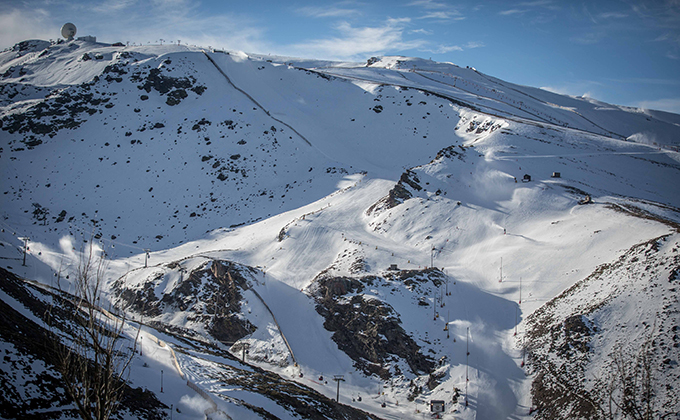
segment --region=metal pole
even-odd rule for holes
[[[242,352],[242,362],[245,363],[245,355],[246,357],[247,350],[249,347],[249,343],[243,343]]]
[[[431,250],[431,267],[430,265],[431,269],[433,266],[433,257],[435,249],[434,245]]]
[[[26,266],[26,260],[27,248],[27,244],[30,239],[29,237],[21,237],[17,239],[19,239],[24,241],[23,258],[23,266]]]
[[[163,393],[163,370],[161,370],[161,388],[160,392]]]
[[[340,403],[339,402],[339,395],[340,383],[341,381],[345,381],[344,379],[344,375],[334,375],[333,380],[337,382],[337,387],[336,402]]]
[[[437,304],[436,299],[437,301],[436,293],[433,297],[433,319],[436,320],[437,318],[436,308]]]
[[[468,392],[469,372],[468,373],[469,365],[469,327],[467,327],[466,338],[466,380],[465,401],[465,406],[468,406]]]
[[[520,305],[522,301],[521,296],[522,283],[522,279],[520,276],[520,280],[519,295],[519,303]]]

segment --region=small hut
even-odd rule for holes
[[[522,182],[531,182],[531,176],[529,174],[525,174],[522,180]]]
[[[441,400],[431,400],[430,403],[430,411],[433,413],[441,413],[445,411],[445,401]]]

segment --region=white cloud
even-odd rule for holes
[[[188,0],[151,0],[152,4],[157,7],[187,7],[191,6],[192,2]],[[128,1],[135,2],[138,0],[116,0],[119,1]]]
[[[29,11],[23,11],[18,9],[14,9],[7,12],[0,14],[0,48],[4,48],[9,47],[19,42],[29,39],[56,39],[59,35],[60,26],[51,22],[50,14],[43,9],[36,9]]]
[[[460,20],[465,19],[461,12],[457,9],[445,3],[436,2],[431,0],[421,0],[412,2],[406,5],[408,6],[415,6],[424,9],[425,13],[417,19],[455,20]]]
[[[430,49],[426,49],[425,51],[437,54],[443,54],[455,51],[461,52],[467,49],[480,48],[485,46],[485,44],[481,42],[476,42],[472,41],[474,42],[469,42],[463,46],[455,45],[440,45],[436,48]]]
[[[528,11],[525,9],[507,9],[509,10],[500,11],[499,14],[502,15],[506,16],[515,15],[522,15],[526,13]]]
[[[671,38],[671,34],[670,33],[666,33],[664,34],[663,34],[654,39],[653,42],[661,42],[669,40]]]
[[[536,0],[538,1],[524,2],[523,2],[518,5],[525,7],[546,7],[550,8],[557,7],[554,1],[552,0]]]
[[[434,12],[430,12],[424,15],[419,17],[419,19],[438,19],[447,20],[451,18],[452,16],[453,15],[449,12],[441,11],[438,11]]]
[[[432,35],[433,33],[434,32],[424,29],[415,29],[417,30],[412,30],[408,33],[415,34]]]
[[[297,9],[298,13],[308,17],[321,18],[331,17],[336,18],[358,16],[362,14],[360,10],[356,9],[343,8],[333,7],[320,7],[308,6]]]
[[[218,15],[206,17],[197,16],[167,15],[160,22],[145,29],[143,35],[151,42],[158,38],[171,39],[181,39],[183,43],[246,51],[251,52],[270,52],[270,47],[264,39],[264,32],[256,23],[242,16],[224,15]]]
[[[405,26],[411,21],[407,18],[395,19],[386,19],[382,25],[374,27],[355,27],[347,22],[342,22],[336,26],[339,36],[331,38],[313,40],[293,45],[289,47],[295,55],[331,59],[341,59],[362,60],[367,55],[383,54],[390,51],[396,51],[420,48],[426,45],[426,41],[417,39],[408,41],[404,39]]]
[[[586,33],[578,36],[574,36],[570,38],[572,42],[583,45],[590,45],[595,44],[601,41],[604,37],[604,33],[599,32],[595,33]]]
[[[450,7],[450,6],[444,3],[434,2],[436,1],[430,0],[418,0],[412,2],[407,5],[410,6],[415,6],[422,7],[426,9],[445,9]]]
[[[472,42],[468,42],[465,46],[466,49],[480,48],[486,46],[483,42],[475,41],[470,41]]]
[[[430,52],[438,54],[442,54],[454,51],[463,51],[462,47],[456,45],[452,46],[448,46],[440,45],[439,47],[428,51]]]
[[[537,14],[540,16],[534,19],[534,23],[545,23],[553,20],[552,14],[548,17],[543,14],[548,10],[554,12],[561,9],[561,6],[553,0],[539,0],[535,1],[521,2],[514,5],[514,7],[504,10],[499,11],[498,14],[504,16],[523,16],[527,14]]]
[[[628,15],[624,13],[616,12],[608,12],[606,13],[602,13],[598,15],[599,18],[604,19],[618,18],[619,19],[628,17]]]
[[[98,13],[110,13],[120,11],[128,8],[134,5],[138,1],[134,0],[110,0],[103,2],[99,3],[95,3],[90,6],[91,10]]]

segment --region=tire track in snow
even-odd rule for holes
[[[269,117],[290,129],[309,145],[313,147],[306,137],[301,134],[297,130],[287,123],[271,115],[271,113],[254,98],[242,89],[236,86],[228,76],[217,64],[209,55],[206,51],[202,51],[207,58],[224,77],[229,84],[235,89],[240,92],[244,95],[249,99]]]
[[[247,289],[254,293],[257,298],[258,298],[265,308],[270,314],[284,342],[289,351],[291,357],[294,363],[294,366],[298,366],[298,363],[294,355],[293,351],[276,318],[273,312],[261,296],[255,289],[251,287],[251,288]]]

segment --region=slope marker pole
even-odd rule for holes
[[[466,338],[466,379],[465,400],[465,405],[467,408],[468,404],[468,394],[469,372],[469,327],[467,327]]]
[[[522,284],[522,279],[520,276],[519,296],[519,302],[520,306],[522,302],[521,296]]]

